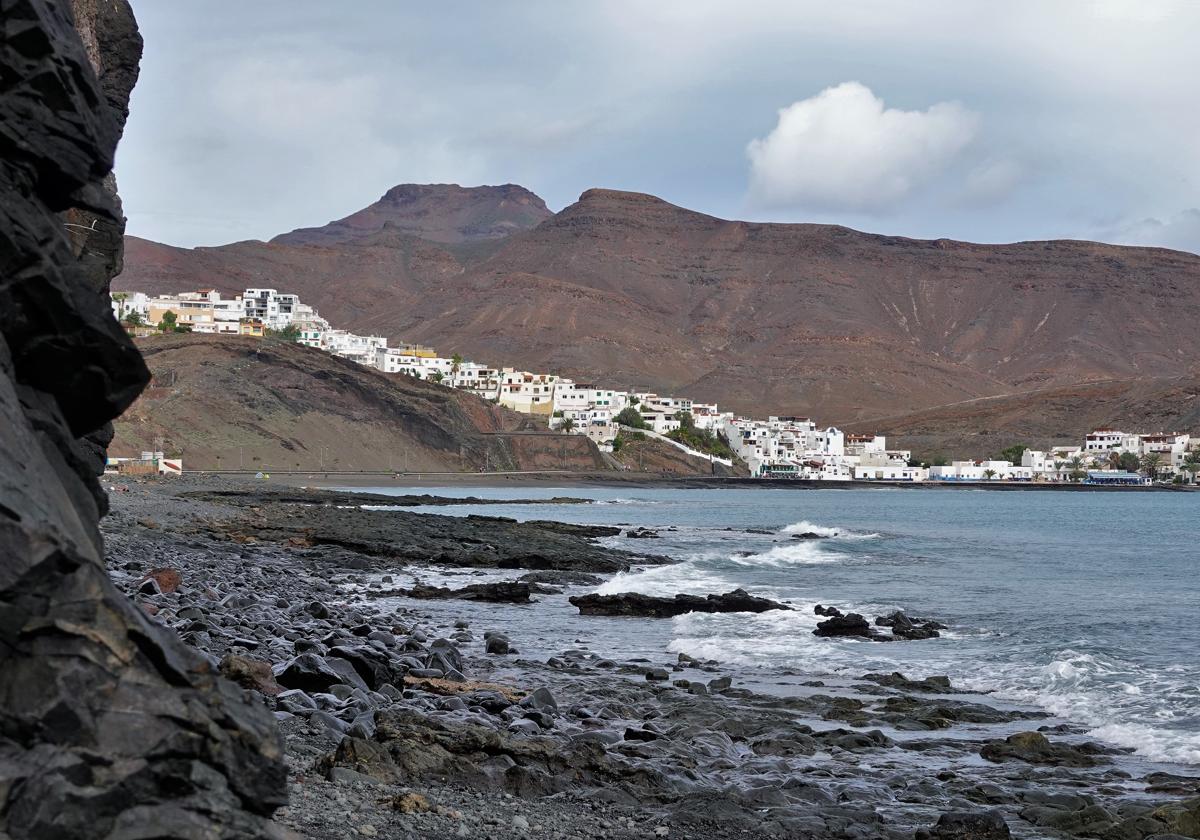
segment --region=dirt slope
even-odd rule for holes
[[[533,421],[476,397],[405,376],[384,374],[300,345],[247,338],[175,335],[140,340],[138,345],[154,375],[152,385],[116,424],[116,437],[110,451],[116,455],[135,455],[161,438],[166,451],[183,456],[187,468],[338,470],[470,471],[484,468],[605,470],[609,466],[590,442],[580,436],[529,434]]]

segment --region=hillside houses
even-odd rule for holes
[[[335,328],[296,296],[271,288],[253,288],[229,299],[212,289],[153,297],[140,293],[113,293],[113,315],[127,324],[157,325],[173,313],[176,328],[204,333],[261,336],[275,334],[388,373],[406,375],[463,390],[521,413],[545,418],[550,428],[587,436],[605,450],[612,451],[620,435],[646,434],[664,438],[681,449],[727,464],[729,459],[694,450],[683,442],[720,439],[755,477],[837,481],[942,482],[1033,481],[1127,484],[1142,480],[1137,473],[1153,478],[1193,480],[1200,469],[1200,439],[1177,433],[1138,434],[1114,429],[1098,429],[1086,435],[1080,445],[1022,451],[1019,463],[999,459],[961,460],[927,466],[915,464],[910,450],[889,448],[882,435],[849,433],[835,427],[822,427],[809,417],[771,416],[763,420],[737,416],[713,403],[698,403],[686,397],[643,391],[622,391],[591,382],[578,382],[552,373],[532,372],[440,355],[433,348],[408,344],[390,347],[385,337],[360,335]]]

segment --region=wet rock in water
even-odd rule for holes
[[[863,675],[861,679],[886,687],[904,690],[937,693],[962,693],[958,690],[953,688],[948,677],[944,676],[932,676],[919,680],[911,680],[898,671],[889,674],[870,673]]]
[[[543,531],[593,539],[620,535],[621,531],[619,527],[611,526],[589,525],[569,523],[550,520],[528,520],[523,524]]]
[[[1146,784],[1146,791],[1152,793],[1163,793],[1179,795],[1200,795],[1200,777],[1179,775],[1165,772],[1154,772],[1147,775],[1143,780]]]
[[[828,607],[818,604],[814,608],[814,613],[817,615],[831,617],[840,617],[844,614],[835,607]]]
[[[504,634],[496,633],[491,633],[486,637],[485,644],[485,649],[486,653],[494,655],[507,655],[510,651],[510,641]]]
[[[603,578],[590,573],[566,570],[541,570],[527,573],[518,577],[519,581],[532,584],[573,585],[595,586],[603,582]]]
[[[723,676],[710,681],[707,685],[708,690],[715,692],[723,691],[731,687],[732,683],[732,678],[728,676]]]
[[[679,593],[672,598],[643,595],[639,593],[623,593],[611,595],[592,594],[568,598],[570,603],[579,608],[581,615],[664,617],[671,617],[691,612],[716,613],[752,612],[759,613],[774,610],[792,610],[788,605],[750,595],[741,588],[731,592],[718,595],[711,594],[704,597]]]
[[[803,532],[799,533],[793,534],[790,537],[794,540],[801,540],[805,541],[827,539],[830,535],[824,535],[814,532]]]
[[[332,668],[323,657],[312,653],[305,653],[297,656],[288,662],[275,666],[274,672],[277,683],[283,687],[298,689],[308,692],[322,692],[327,690],[333,685],[344,681],[342,675]]]
[[[221,661],[219,668],[221,675],[245,688],[254,690],[268,696],[277,696],[282,690],[274,676],[271,664],[263,660],[230,654]]]
[[[896,611],[887,616],[876,617],[874,625],[892,628],[892,634],[898,638],[910,640],[920,640],[940,637],[938,629],[946,629],[944,625],[935,622],[922,619],[910,619],[903,611]]]
[[[482,584],[473,584],[457,589],[420,585],[407,589],[397,589],[381,593],[385,595],[396,595],[419,599],[455,599],[497,603],[530,603],[530,590],[529,582],[513,581]]]
[[[1005,840],[1012,836],[1004,817],[999,811],[990,810],[974,812],[953,812],[942,814],[937,823],[930,829],[918,831],[916,836],[917,840]]]
[[[331,616],[327,607],[319,601],[313,601],[304,608],[307,613],[313,617],[319,619],[327,619]]]
[[[665,681],[669,680],[670,676],[669,672],[664,668],[650,668],[645,670],[645,678],[649,681]]]
[[[1075,746],[1052,743],[1040,732],[1021,732],[1007,737],[1004,741],[990,741],[981,748],[980,755],[986,760],[998,763],[1010,760],[1019,760],[1032,764],[1067,767],[1091,767],[1108,762],[1103,756],[1109,751],[1096,745]]]
[[[946,625],[932,620],[908,617],[903,611],[895,611],[889,615],[876,617],[874,624],[878,626],[891,628],[893,636],[900,639],[911,640],[920,640],[940,637],[939,631],[947,629]]]
[[[139,587],[140,591],[147,592],[146,586],[150,587],[158,593],[165,594],[175,593],[179,588],[182,582],[182,575],[178,570],[167,567],[153,568],[144,576]]]
[[[813,634],[820,637],[851,637],[871,639],[879,635],[872,631],[871,626],[862,615],[854,613],[843,615],[837,615],[818,623],[817,627],[813,630]]]
[[[657,532],[651,529],[643,527],[629,529],[625,534],[625,538],[636,539],[657,539],[661,537]]]

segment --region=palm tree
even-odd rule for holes
[[[1077,481],[1086,476],[1085,467],[1085,461],[1082,456],[1076,455],[1071,457],[1067,465],[1070,469],[1070,477],[1072,481]]]
[[[1160,453],[1149,452],[1142,456],[1140,463],[1140,467],[1152,481],[1157,480],[1162,464],[1162,459]]]
[[[1067,462],[1060,460],[1054,460],[1055,476],[1056,481],[1061,479],[1061,473]]]
[[[569,417],[566,417],[561,420],[559,427],[564,434],[570,434],[576,427],[575,420]]]
[[[452,377],[456,376],[461,368],[463,360],[460,354],[456,353],[451,356],[451,368],[450,368]]]
[[[985,478],[990,481],[996,476],[996,471],[992,469],[985,469],[984,474]]]
[[[1200,451],[1193,451],[1188,453],[1184,456],[1182,469],[1190,474],[1193,485],[1196,480],[1196,473],[1200,471]]]

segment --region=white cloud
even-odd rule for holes
[[[751,163],[751,200],[764,206],[805,207],[876,211],[895,205],[943,171],[975,139],[979,128],[979,117],[956,102],[936,103],[924,111],[905,111],[889,107],[866,86],[857,82],[845,82],[780,110],[777,126],[764,138],[753,140],[746,149]]]

